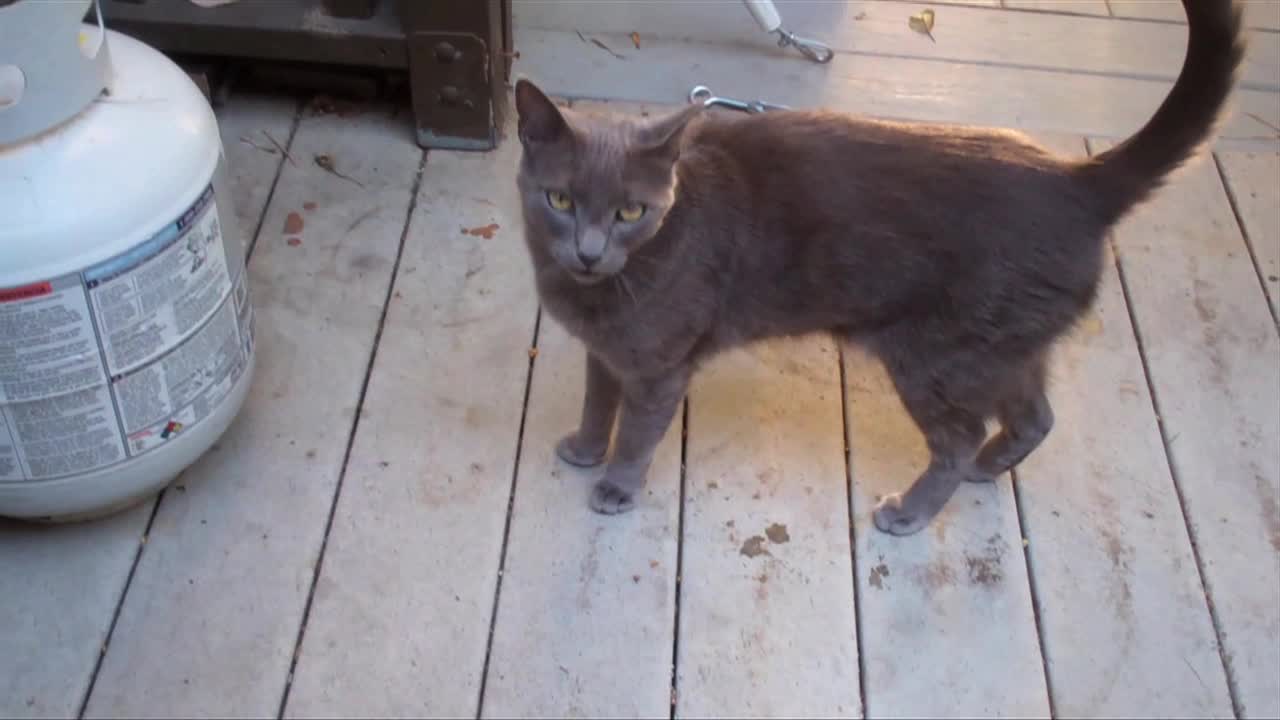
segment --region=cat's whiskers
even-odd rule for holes
[[[620,284],[616,281],[622,276],[618,275],[614,275],[611,279],[610,285],[612,286],[619,297],[619,302],[623,301],[622,300],[622,292],[620,288]]]
[[[633,255],[628,258],[628,262],[643,261],[652,267],[661,269],[662,265],[657,259],[643,255]]]
[[[634,305],[638,306],[639,303],[626,278],[623,274],[620,273],[614,277],[617,279],[618,283],[631,299]]]

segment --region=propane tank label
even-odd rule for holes
[[[106,380],[85,294],[78,275],[69,275],[55,280],[0,291],[0,350],[0,403],[17,403],[40,399],[102,385]]]
[[[17,451],[4,414],[0,412],[0,482],[12,482],[24,479],[17,457]]]
[[[225,242],[212,183],[180,218],[128,252],[78,273],[16,288],[0,288],[0,482],[49,479],[97,470],[159,447],[204,418],[219,405],[246,370],[252,345],[252,316],[240,242]]]
[[[201,419],[214,409],[228,393],[242,372],[246,357],[242,354],[234,302],[224,302],[209,323],[173,352],[113,382],[113,390],[119,402],[120,410],[131,453],[136,454],[152,449]]]
[[[84,276],[95,313],[110,375],[118,375],[150,362],[189,336],[210,318],[230,291],[231,281],[217,213],[213,203],[213,191],[211,186],[179,220],[122,256],[85,271]]]
[[[78,275],[71,275],[49,281],[0,291],[0,400],[3,404],[6,436],[0,443],[0,481],[52,478],[108,465],[126,458],[111,400],[84,288]]]

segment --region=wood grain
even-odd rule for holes
[[[1276,183],[1280,175],[1280,152],[1237,152],[1227,151],[1218,153],[1221,171],[1238,213],[1242,228],[1248,238],[1259,277],[1271,306],[1274,317],[1280,317],[1280,184]]]
[[[0,644],[0,717],[73,717],[79,710],[107,638],[108,629],[125,589],[127,576],[140,549],[140,542],[155,501],[149,500],[134,508],[104,520],[55,526],[42,526],[6,521],[0,522],[0,592],[6,611],[6,630]],[[246,245],[266,206],[268,193],[283,156],[253,149],[238,138],[266,131],[286,141],[294,114],[294,103],[283,99],[238,95],[217,114],[226,156],[230,199]]]
[[[1280,569],[1280,372],[1280,340],[1214,163],[1202,161],[1183,173],[1177,182],[1127,220],[1116,233],[1116,242],[1165,437],[1216,620],[1234,696],[1246,718],[1280,716]]]
[[[867,711],[869,717],[1048,717],[1049,704],[1013,494],[1007,475],[994,484],[963,485],[929,527],[914,535],[897,538],[878,531],[872,523],[871,512],[880,497],[906,489],[929,463],[922,436],[903,408],[881,364],[851,348],[845,354],[846,391],[859,604]]]
[[[1232,709],[1212,623],[1180,505],[1167,462],[1138,347],[1114,261],[1108,252],[1096,305],[1052,354],[1050,397],[1057,423],[1044,444],[1016,469],[1017,486],[1055,710],[1063,717],[1230,716]],[[1085,146],[1082,138],[1039,138],[1055,150],[1079,155]]]
[[[406,128],[383,111],[348,117],[308,115],[302,119],[271,203],[249,270],[256,314],[258,356],[254,387],[235,425],[214,450],[184,474],[181,491],[168,493],[160,507],[87,708],[88,717],[275,715],[284,691],[305,606],[399,244],[421,152],[404,148]],[[297,244],[290,244],[282,232],[289,213],[304,214],[305,227]],[[360,185],[322,169],[313,158],[329,154],[337,169]],[[371,209],[355,235],[350,228]]]
[[[990,126],[1122,138],[1143,126],[1169,93],[1172,82],[1030,68],[1021,68],[898,57],[838,54],[829,65],[801,72],[776,56],[737,46],[712,44],[698,45],[654,38],[647,47],[643,62],[613,59],[589,43],[583,43],[574,32],[524,30],[517,72],[537,82],[545,91],[562,96],[660,103],[684,103],[693,85],[704,84],[723,96],[763,100],[804,108],[825,108],[885,118]],[[1280,122],[1280,92],[1242,89],[1234,95],[1232,113],[1220,130],[1221,138],[1275,140]],[[612,46],[629,39],[624,36],[599,36]]]
[[[310,619],[301,649],[296,680],[284,713],[289,717],[344,716],[473,716],[477,710],[515,459],[536,311],[528,263],[520,235],[511,171],[519,144],[507,140],[493,153],[432,152],[428,158],[369,384]]]
[[[690,396],[677,680],[676,715],[682,717],[860,716],[857,632],[852,583],[837,352],[830,340],[811,339],[751,347],[720,357],[696,376]]]

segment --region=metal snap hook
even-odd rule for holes
[[[794,47],[809,59],[820,64],[828,63],[833,59],[834,53],[830,47],[816,40],[800,37],[780,27],[776,32],[779,37],[778,46],[784,48],[789,46]]]
[[[760,101],[746,101],[716,96],[709,87],[702,85],[697,85],[689,92],[689,104],[701,104],[705,107],[718,106],[749,113],[758,113],[770,110],[784,110],[791,109],[787,106]]]
[[[711,89],[703,85],[696,85],[690,92],[688,97],[690,104],[704,103],[714,97]]]

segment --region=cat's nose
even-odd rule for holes
[[[606,233],[595,227],[589,226],[582,230],[575,243],[576,256],[586,270],[590,270],[592,266],[597,264],[604,254],[608,241]]]

